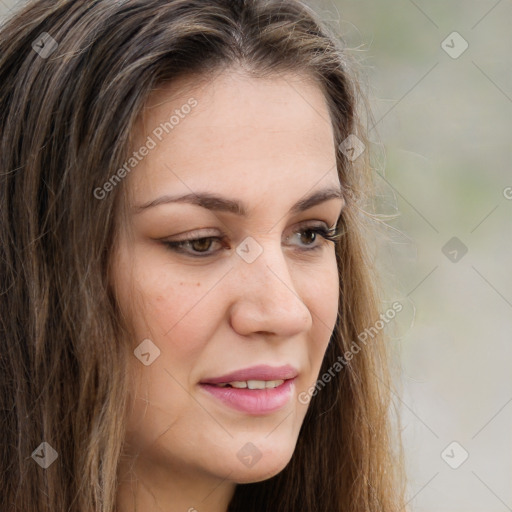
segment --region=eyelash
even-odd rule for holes
[[[225,236],[211,236],[192,239],[175,241],[162,241],[171,251],[187,255],[194,258],[204,258],[215,255],[219,251],[213,252],[210,251],[196,252],[191,253],[183,249],[183,246],[188,244],[190,245],[196,242],[207,240],[219,240],[221,243],[225,238]],[[324,238],[325,243],[320,244],[308,249],[302,249],[303,252],[309,252],[318,250],[323,248],[327,241],[335,242],[340,239],[342,235],[339,230],[335,227],[328,229],[319,226],[317,227],[301,228],[294,233],[314,233]]]

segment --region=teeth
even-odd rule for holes
[[[238,388],[240,389],[244,388],[253,389],[257,389],[274,388],[282,384],[285,380],[264,381],[260,380],[251,380],[247,381],[235,381],[228,383],[224,383],[216,385],[220,387],[225,387],[230,386],[234,388]]]
[[[284,380],[276,380],[272,381],[267,381],[266,384],[266,388],[273,388],[279,386],[284,383]]]
[[[255,380],[248,380],[247,383],[248,388],[251,389],[265,389],[265,381]]]

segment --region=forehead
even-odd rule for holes
[[[149,99],[136,129],[132,150],[137,151],[145,145],[152,147],[128,176],[128,186],[137,202],[150,200],[157,194],[172,192],[189,193],[208,189],[227,194],[231,193],[246,194],[250,203],[252,195],[272,192],[304,194],[322,179],[324,184],[338,184],[332,126],[325,97],[319,85],[311,78],[290,73],[264,78],[254,78],[240,72],[224,71],[208,79],[187,77],[155,90]]]

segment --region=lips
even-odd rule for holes
[[[277,367],[274,367],[266,365],[260,365],[238,370],[218,377],[203,379],[200,384],[225,384],[233,382],[262,381],[275,381],[293,379],[298,375],[298,371],[291,365],[285,365]]]
[[[213,397],[216,401],[240,412],[252,415],[262,415],[275,412],[288,404],[295,390],[295,379],[298,374],[297,370],[289,365],[275,367],[261,365],[236,371],[219,377],[209,378],[200,382],[200,388],[206,392],[208,396]]]

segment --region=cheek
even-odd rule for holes
[[[163,349],[167,348],[172,349],[174,354],[188,353],[192,355],[201,348],[205,340],[211,337],[216,323],[215,319],[221,314],[217,310],[220,306],[220,301],[212,301],[213,295],[208,295],[208,286],[197,280],[174,279],[170,277],[165,277],[154,282],[152,287],[145,284],[143,289],[139,288],[144,298],[144,303],[141,314],[145,328],[161,343]],[[218,299],[218,292],[214,297]]]
[[[134,357],[134,376],[142,371],[141,385],[137,393],[139,396],[148,395],[151,401],[159,401],[164,398],[158,396],[161,390],[169,391],[176,385],[165,369],[186,386],[193,376],[192,371],[195,363],[204,349],[205,341],[210,338],[217,312],[212,308],[216,305],[207,297],[208,283],[196,277],[185,276],[178,267],[150,259],[143,251],[131,255],[132,260],[125,254],[119,258],[116,270],[116,293],[119,304],[134,332],[135,339],[131,341],[134,350],[144,339],[150,339],[161,353],[150,366],[144,366]],[[175,397],[181,393],[177,388]]]
[[[136,446],[147,448],[148,454],[159,455],[152,452],[156,440],[172,426],[174,434],[179,436],[184,424],[191,428],[189,417],[193,418],[195,414],[195,405],[191,403],[188,390],[192,389],[195,376],[194,369],[200,359],[215,324],[212,319],[215,315],[211,303],[205,295],[209,287],[196,279],[187,280],[171,269],[164,272],[146,267],[133,270],[133,313],[130,319],[137,338],[135,345],[148,338],[159,348],[160,354],[150,366],[142,366],[137,359],[133,358],[134,383],[133,394],[133,408],[129,422],[131,442]]]
[[[159,265],[155,262],[146,261],[141,256],[134,266],[131,281],[132,288],[124,287],[122,293],[126,309],[132,312],[128,319],[133,324],[138,337],[153,337],[168,343],[178,338],[177,345],[182,345],[180,338],[186,337],[188,346],[193,345],[193,337],[187,335],[187,328],[191,327],[197,332],[201,331],[208,317],[205,313],[210,305],[207,300],[208,284],[196,276],[187,276],[177,267],[170,265]]]
[[[338,317],[339,296],[339,276],[336,261],[334,257],[326,261],[324,265],[306,278],[302,277],[301,288],[304,292],[302,298],[309,308],[312,318],[313,330],[310,337],[309,356],[314,380],[319,372],[328,345]]]
[[[333,251],[333,257],[326,260],[323,265],[316,268],[313,272],[305,273],[300,277],[301,281],[302,299],[307,305],[312,315],[314,328],[316,329],[316,335],[315,339],[323,340],[327,335],[329,338],[334,328],[338,312],[339,300],[339,276],[336,262]]]

